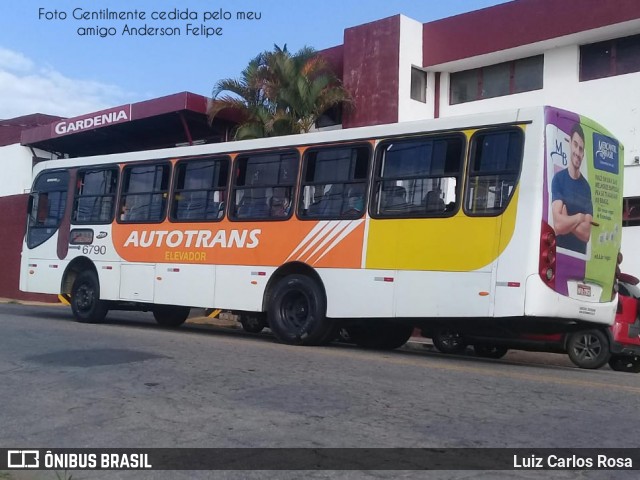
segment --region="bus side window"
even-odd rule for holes
[[[366,184],[361,183],[350,185],[347,189],[347,203],[345,208],[342,213],[349,215],[350,214],[358,215],[364,211],[365,201],[365,196],[366,192],[365,190]]]
[[[236,215],[238,219],[263,218],[268,217],[266,190],[265,188],[251,188],[243,190],[243,195],[238,204],[236,211]]]
[[[45,225],[48,216],[49,208],[48,193],[40,193],[36,198],[36,204],[37,212],[35,217],[37,225]]]
[[[290,206],[295,193],[299,159],[296,151],[283,151],[264,154],[239,155],[235,163],[236,174],[234,180],[233,192],[232,197],[234,201],[231,210],[233,220],[283,220],[289,218],[291,211]]]
[[[343,184],[331,184],[328,190],[324,194],[322,198],[322,207],[321,209],[324,214],[331,217],[339,217],[341,212],[343,200],[342,196]]]
[[[517,128],[478,131],[472,138],[469,174],[465,196],[465,213],[469,215],[497,215],[504,211],[512,198],[520,172],[523,155],[524,138],[522,130]]]
[[[404,206],[406,206],[406,190],[403,186],[392,185],[385,188],[383,185],[382,194],[382,210],[389,210],[400,209]]]
[[[123,185],[120,206],[120,221],[127,222],[147,222],[159,223],[164,219],[167,201],[169,193],[168,191],[171,167],[167,162],[158,164],[147,164],[127,166],[123,171]]]
[[[287,217],[289,213],[291,204],[291,189],[286,187],[275,187],[271,197],[269,200],[269,209],[270,207],[269,215],[274,218]]]
[[[366,199],[367,183],[371,153],[369,147],[365,145],[354,145],[352,146],[328,146],[311,149],[306,152],[303,161],[302,193],[298,203],[298,216],[303,219],[351,219],[358,218],[364,215]]]
[[[445,204],[443,199],[441,195],[442,193],[439,187],[437,187],[433,190],[430,190],[425,196],[424,201],[424,205],[427,211],[439,212],[445,210]]]
[[[112,166],[100,168],[93,168],[89,170],[79,170],[74,200],[74,208],[72,214],[72,220],[74,224],[105,224],[110,223],[113,219],[118,180],[118,169]]]
[[[35,180],[30,198],[31,208],[29,215],[26,239],[28,248],[34,248],[43,243],[56,232],[64,216],[66,208],[67,192],[70,174],[68,170],[52,170],[41,173]]]
[[[57,227],[62,219],[64,212],[64,203],[66,200],[66,192],[60,192],[54,191],[52,192],[45,192],[39,193],[35,203],[36,213],[34,220],[33,226],[50,227]]]
[[[174,184],[170,217],[173,222],[181,222],[215,221],[223,219],[230,160],[226,157],[214,157],[190,159],[181,161],[176,165],[176,172]]]
[[[384,218],[416,218],[449,216],[454,214],[459,203],[459,190],[464,150],[464,137],[460,135],[440,135],[436,136],[425,136],[409,139],[387,140],[379,145],[376,157],[374,192],[371,210],[372,216]]]

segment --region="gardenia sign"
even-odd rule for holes
[[[129,110],[129,106],[125,107],[119,107],[109,111],[105,111],[86,117],[65,120],[54,124],[54,131],[56,135],[62,135],[92,129],[98,127],[122,122],[130,120]]]

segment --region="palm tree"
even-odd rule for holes
[[[231,109],[240,113],[241,120],[235,134],[237,138],[257,138],[267,136],[266,124],[271,116],[269,109],[269,102],[265,95],[261,85],[259,72],[264,63],[264,55],[260,54],[249,62],[248,66],[242,71],[240,79],[223,79],[216,83],[213,92],[213,99],[208,108],[208,115],[211,122],[222,110]]]
[[[218,82],[213,91],[213,98],[208,113],[211,121],[221,110],[229,108],[239,112],[242,118],[235,134],[235,139],[241,139],[309,132],[321,115],[331,108],[341,104],[351,106],[351,98],[335,75],[331,71],[326,61],[311,48],[305,47],[293,55],[285,47],[281,48],[276,45],[273,51],[263,52],[251,61],[239,80],[227,79]]]

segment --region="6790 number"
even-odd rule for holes
[[[88,255],[88,254],[101,255],[105,255],[106,253],[107,247],[104,245],[86,245],[82,246],[82,253]]]

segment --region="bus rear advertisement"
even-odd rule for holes
[[[549,110],[547,114],[546,135],[547,157],[543,219],[553,229],[556,236],[556,277],[549,282],[558,292],[572,297],[595,301],[610,300],[614,279],[611,273],[612,260],[618,257],[622,236],[622,156],[619,142],[602,131],[601,127],[586,118],[568,113]]]
[[[454,325],[458,328],[499,329],[533,332],[606,331],[616,312],[615,276],[619,257],[622,221],[623,147],[608,131],[587,118],[549,106],[485,114],[263,139],[102,156],[45,161],[36,165],[22,256],[20,288],[24,291],[70,295],[73,314],[78,321],[101,322],[110,309],[150,309],[161,326],[178,326],[186,320],[190,307],[228,309],[270,328],[280,342],[318,346],[332,341],[340,328],[359,346],[394,349],[405,343],[414,329]]]

